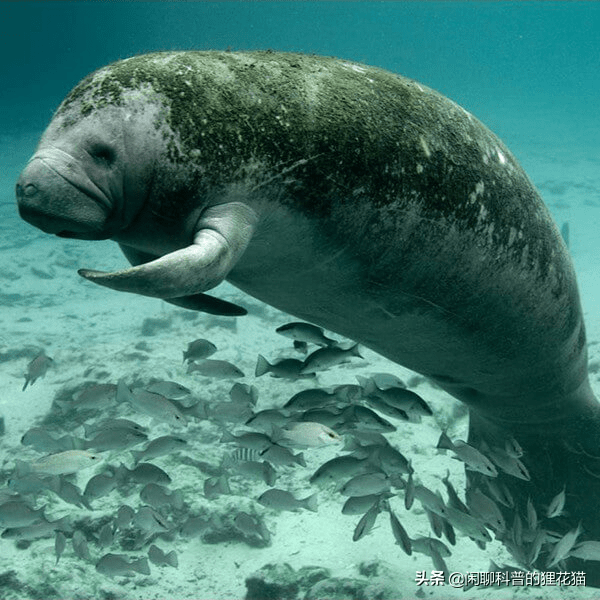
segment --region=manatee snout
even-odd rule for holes
[[[99,189],[91,183],[87,177],[71,165],[61,171],[48,157],[35,155],[23,170],[16,184],[16,196],[19,214],[25,221],[47,233],[63,237],[86,239],[105,239],[111,236],[112,232],[107,231],[106,223],[111,211],[110,203]]]

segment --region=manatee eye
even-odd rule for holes
[[[115,160],[116,156],[114,151],[111,147],[104,144],[94,144],[91,148],[89,152],[91,156],[95,159],[108,165],[112,164]]]

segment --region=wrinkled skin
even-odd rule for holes
[[[424,86],[385,71],[329,58],[288,54],[185,52],[142,56],[110,65],[87,78],[65,98],[17,185],[19,212],[31,224],[62,237],[116,240],[134,267],[111,274],[82,270],[83,277],[112,288],[165,299],[178,305],[221,314],[242,314],[244,310],[204,294],[224,279],[273,306],[360,342],[392,360],[425,375],[471,408],[470,439],[475,445],[502,446],[511,435],[522,445],[531,482],[501,474],[500,479],[515,497],[516,509],[504,509],[509,530],[502,539],[523,562],[529,542],[511,531],[516,512],[525,523],[528,496],[541,516],[550,499],[566,485],[568,515],[541,525],[562,533],[582,522],[584,539],[600,539],[600,522],[594,499],[600,496],[600,431],[597,402],[588,384],[586,339],[575,276],[568,252],[537,191],[503,143],[463,109]],[[567,568],[587,570],[587,584],[600,584],[598,565],[570,559]],[[544,546],[535,565],[543,568],[551,546]],[[471,485],[486,489],[481,477],[470,475]]]

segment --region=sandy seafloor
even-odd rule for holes
[[[188,342],[204,336],[219,347],[215,358],[230,360],[245,372],[243,381],[259,388],[258,410],[283,405],[296,391],[316,385],[312,380],[287,381],[252,375],[259,352],[270,360],[282,356],[296,356],[290,341],[274,332],[276,327],[293,319],[247,297],[225,284],[212,293],[248,307],[250,314],[232,323],[224,318],[191,313],[156,300],[106,290],[78,278],[76,268],[84,267],[110,270],[126,264],[115,243],[67,241],[49,237],[21,222],[16,212],[1,222],[0,263],[0,412],[6,420],[6,433],[0,440],[0,467],[6,475],[16,458],[32,459],[39,455],[20,445],[20,437],[46,415],[56,394],[64,388],[95,381],[170,379],[191,388],[195,396],[212,402],[226,401],[233,381],[213,381],[185,371],[180,357]],[[408,558],[394,542],[386,514],[381,514],[374,532],[355,543],[351,538],[359,518],[340,514],[345,498],[333,491],[310,486],[308,478],[320,464],[342,452],[338,447],[304,451],[308,467],[282,468],[276,485],[303,497],[318,490],[319,512],[276,513],[253,502],[268,486],[231,479],[232,494],[208,501],[202,493],[206,473],[181,461],[182,453],[153,460],[172,476],[171,489],[182,488],[190,514],[232,515],[239,509],[263,515],[273,538],[270,547],[251,547],[240,539],[209,543],[179,536],[155,542],[166,551],[177,551],[179,568],[151,566],[151,575],[109,579],[75,556],[69,543],[57,565],[53,537],[35,541],[27,549],[17,549],[13,540],[0,539],[0,597],[4,600],[19,598],[224,599],[242,599],[245,594],[245,578],[267,563],[288,563],[295,568],[313,565],[329,568],[333,577],[365,578],[359,573],[361,562],[378,564],[378,576],[371,577],[375,589],[381,582],[394,591],[385,598],[509,598],[590,598],[595,591],[578,588],[477,588],[464,592],[460,589],[415,586],[415,571],[433,569],[430,558],[416,553]],[[571,242],[586,317],[591,362],[599,362],[600,318],[600,276],[597,268],[596,235],[600,212],[600,161],[582,150],[526,141],[526,131],[518,154],[560,223],[570,222]],[[442,426],[447,428],[451,437],[466,437],[466,412],[459,403],[422,380],[413,388],[431,404],[436,415],[417,424],[397,422],[398,431],[386,437],[410,459],[422,484],[446,492],[440,480],[449,469],[456,489],[461,489],[465,479],[460,463],[434,450]],[[219,443],[219,428],[207,421],[192,421],[187,429],[173,430],[169,425],[153,423],[142,414],[137,421],[150,427],[150,438],[174,432],[190,440],[185,454],[215,466],[232,446]],[[51,493],[38,500],[52,519],[68,514],[84,521],[114,514],[121,504],[140,506],[139,484],[126,497],[117,492],[93,503],[94,511],[68,505]],[[410,381],[414,375],[366,350],[363,357],[318,375],[318,386],[357,382],[354,376],[386,371]],[[499,543],[490,543],[484,551],[462,536],[447,561],[450,571],[487,571],[490,560],[512,562]],[[25,392],[21,391],[28,361],[42,347],[55,362],[51,370]],[[429,534],[429,525],[420,507],[405,511],[400,498],[391,501],[410,536]],[[36,135],[1,140],[4,164],[32,149]],[[1,200],[12,201],[15,164],[9,164],[0,181]],[[130,451],[106,453],[106,463],[132,465]],[[160,319],[164,326],[150,335],[141,334],[145,319]],[[94,561],[107,551],[124,552],[117,546],[103,550],[88,542]],[[81,471],[75,480],[82,489],[95,470]],[[83,435],[78,423],[71,423],[74,435]],[[598,375],[592,374],[592,383],[600,395]],[[20,581],[23,587],[16,590],[8,582]],[[236,432],[242,427],[229,424],[228,429]],[[125,554],[145,556],[145,550]],[[30,356],[14,357],[26,349]]]

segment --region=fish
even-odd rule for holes
[[[281,466],[292,466],[296,464],[306,467],[306,464],[303,453],[294,454],[288,449],[276,444],[274,444],[260,454],[263,459],[273,464]]]
[[[520,459],[513,457],[506,453],[506,451],[500,448],[491,448],[489,451],[489,455],[494,464],[503,471],[515,477],[529,482],[531,478],[527,469]]]
[[[244,424],[250,427],[261,431],[264,433],[270,433],[273,431],[273,427],[278,427],[282,428],[293,418],[278,409],[266,409],[256,413],[247,420]]]
[[[378,501],[373,504],[361,518],[356,527],[353,534],[353,541],[357,541],[370,533],[374,527],[377,517],[381,511],[380,503]]]
[[[487,526],[498,534],[504,533],[506,529],[506,524],[502,513],[494,501],[487,496],[479,488],[468,487],[466,494],[467,503],[472,515],[477,517]],[[535,527],[530,528],[535,530]]]
[[[38,509],[34,509],[27,503],[21,500],[11,500],[0,505],[0,526],[7,528],[25,527],[33,524],[39,521],[45,520],[44,512],[45,506]]]
[[[219,475],[221,476],[207,478],[204,482],[204,494],[207,499],[212,499],[216,498],[220,495],[226,494],[230,494],[231,490],[226,475]]]
[[[29,385],[33,385],[38,378],[44,377],[48,369],[53,363],[53,359],[47,356],[43,350],[28,364],[26,375],[25,373],[25,382],[22,391],[24,391]]]
[[[554,518],[564,514],[564,509],[566,497],[566,485],[562,491],[557,494],[551,501],[547,509],[546,514],[546,518]]]
[[[85,536],[81,530],[77,530],[73,532],[72,541],[72,545],[75,555],[86,562],[92,562],[91,555],[90,556],[87,540]]]
[[[413,472],[409,473],[405,490],[405,494],[404,503],[406,510],[410,510],[414,502],[415,496],[415,486],[412,473]]]
[[[530,497],[528,497],[526,506],[527,514],[527,520],[529,529],[533,531],[537,529],[538,524],[538,520],[537,513],[533,504]]]
[[[456,491],[449,478],[450,476],[450,472],[448,469],[446,476],[442,480],[446,487],[449,499],[448,505],[453,507],[456,509],[465,513],[470,513],[469,509],[465,503],[461,500]]]
[[[172,402],[163,395],[154,393],[141,388],[133,389],[127,401],[134,409],[147,415],[153,418],[157,421],[165,422],[175,426],[182,426],[187,423],[187,419]]]
[[[568,557],[572,551],[580,534],[581,534],[582,530],[580,522],[576,528],[571,530],[564,535],[553,547],[549,555],[547,563],[547,568],[550,569]]]
[[[398,450],[389,444],[384,445],[377,445],[373,446],[369,456],[371,462],[388,475],[397,474],[410,474],[415,471],[406,457]]]
[[[321,485],[333,483],[339,483],[342,479],[364,473],[371,472],[373,468],[372,463],[366,458],[360,458],[349,455],[345,455],[336,457],[322,464],[311,476],[309,480],[311,484]]]
[[[259,377],[267,373],[271,373],[271,377],[294,380],[299,378],[314,377],[314,374],[302,374],[301,371],[305,363],[299,359],[287,358],[281,359],[274,363],[269,363],[265,357],[258,355],[257,362],[255,369],[255,377]]]
[[[342,432],[350,432],[354,430],[364,430],[372,432],[385,432],[387,433],[396,431],[396,427],[388,421],[380,416],[369,408],[359,405],[351,405],[343,410],[341,414],[343,421],[343,426],[337,428]]]
[[[243,461],[233,461],[229,464],[228,469],[238,475],[241,475],[247,478],[261,480],[269,486],[273,486],[277,478],[277,473],[271,464],[266,461],[247,460]]]
[[[472,446],[461,440],[452,441],[448,437],[445,432],[442,432],[438,441],[437,449],[448,449],[455,453],[455,458],[465,463],[467,469],[479,472],[489,477],[497,477],[498,473],[494,465],[490,460],[478,450]]]
[[[374,409],[387,416],[399,420],[406,421],[410,420],[409,414],[403,410],[390,405],[382,399],[377,396],[371,395],[366,398],[366,402]]]
[[[243,405],[237,402],[230,401],[228,402],[220,402],[206,406],[206,412],[207,416],[214,420],[226,422],[243,423],[249,420],[254,415],[253,410],[253,405],[248,403]]]
[[[327,408],[312,409],[300,414],[299,419],[302,421],[320,423],[331,428],[337,428],[344,425],[344,420],[342,416],[342,411],[336,409],[332,407]],[[296,415],[296,421],[298,418]]]
[[[378,494],[389,491],[391,486],[389,477],[384,472],[372,472],[358,475],[357,475],[344,484],[340,490],[341,493],[346,496],[362,496],[372,494]]]
[[[391,388],[406,388],[405,382],[395,375],[390,373],[373,373],[370,378],[378,389],[382,391]],[[363,383],[366,383],[367,378],[357,376],[360,386],[364,387]]]
[[[147,534],[154,534],[166,532],[170,530],[169,524],[165,520],[158,512],[149,506],[141,506],[135,514],[132,520],[133,525]]]
[[[313,374],[348,361],[353,357],[363,358],[360,352],[359,344],[357,343],[346,350],[337,346],[331,346],[319,349],[310,354],[305,360],[300,372],[301,375]]]
[[[64,403],[60,406],[79,410],[84,409],[100,409],[116,402],[116,394],[117,386],[114,384],[95,384],[77,392],[73,397],[73,401],[69,403]]]
[[[52,436],[48,430],[38,427],[34,427],[25,432],[21,439],[21,444],[30,447],[39,452],[59,452],[65,450],[60,439]]]
[[[483,542],[488,542],[492,540],[491,536],[479,519],[478,519],[455,508],[450,506],[446,506],[444,512],[444,518],[448,520],[452,526],[466,535],[476,540]]]
[[[322,423],[312,422],[292,422],[287,424],[284,428],[274,428],[274,433],[277,432],[274,436],[275,441],[280,444],[297,448],[311,448],[340,443],[341,439],[337,433]]]
[[[142,426],[135,422],[128,419],[120,418],[108,418],[100,421],[96,421],[92,423],[84,423],[83,425],[86,438],[90,438],[93,435],[103,430],[112,429],[130,429],[144,433],[148,431],[147,427]]]
[[[24,473],[31,473],[57,475],[74,473],[80,470],[99,465],[103,457],[97,453],[92,453],[81,450],[68,450],[63,452],[49,455],[29,463],[16,459],[16,465],[17,475]]]
[[[293,410],[306,410],[325,407],[335,403],[337,399],[335,393],[318,388],[313,388],[309,389],[303,390],[293,396],[284,404],[283,408]]]
[[[437,493],[424,486],[419,484],[414,486],[414,498],[420,502],[422,506],[437,515],[444,516],[446,512],[446,506],[441,496]]]
[[[115,475],[118,481],[132,481],[145,484],[149,483],[168,484],[172,481],[167,473],[151,463],[144,463],[139,463],[131,470],[126,467],[121,463],[119,467],[116,468]]]
[[[148,391],[162,395],[169,399],[176,399],[184,397],[191,394],[191,390],[183,385],[176,382],[165,380],[160,380],[148,385],[145,389]]]
[[[164,486],[156,483],[149,483],[144,486],[140,492],[140,499],[146,504],[155,509],[159,509],[165,506],[169,506],[175,509],[179,510],[183,508],[183,494],[182,490],[175,490],[171,491]]]
[[[418,536],[418,537],[411,539],[411,546],[414,551],[431,556],[432,550],[437,551],[440,556],[447,557],[451,555],[451,552],[447,546],[441,541],[435,538],[430,537]]]
[[[97,499],[107,495],[117,487],[118,480],[113,474],[107,473],[100,473],[89,479],[84,490],[83,495],[87,500]]]
[[[505,443],[505,451],[510,457],[515,458],[521,458],[524,453],[522,448],[518,442],[513,437],[509,437]]]
[[[259,392],[257,387],[253,385],[245,384],[239,382],[235,382],[230,390],[229,394],[232,402],[243,404],[249,404],[253,406],[256,406],[258,400]]]
[[[200,362],[189,362],[186,372],[187,374],[194,373],[198,373],[203,376],[218,379],[228,379],[244,377],[244,373],[237,367],[228,361],[220,360],[205,359]]]
[[[288,491],[275,488],[271,488],[263,493],[257,500],[261,505],[280,511],[297,511],[302,508],[306,509],[313,512],[317,512],[317,495],[316,493],[302,499],[298,499]]]
[[[343,450],[348,451],[356,451],[363,447],[376,445],[385,446],[389,444],[388,440],[379,432],[375,432],[360,430],[352,430],[345,436],[345,440]]]
[[[80,489],[76,485],[65,479],[62,475],[54,478],[53,491],[64,501],[75,506],[81,507],[83,506],[91,510],[88,500],[82,494]]]
[[[52,478],[47,476],[43,477],[33,473],[26,473],[19,476],[15,476],[8,480],[7,487],[14,492],[21,494],[37,494],[50,488],[52,484]]]
[[[392,386],[381,389],[377,386],[373,378],[365,379],[360,377],[359,381],[363,390],[363,393],[367,400],[372,400],[375,398],[400,411],[415,416],[431,416],[433,413],[430,407],[421,396],[403,387]]]
[[[55,544],[56,564],[58,564],[60,558],[66,546],[66,539],[65,535],[61,531],[57,530],[55,534]]]
[[[147,460],[168,454],[173,454],[179,452],[187,445],[187,441],[179,437],[171,435],[165,435],[150,441],[148,445],[144,450],[136,451],[130,451],[134,458],[135,463]]]
[[[178,561],[176,552],[173,550],[168,553],[166,553],[156,545],[152,544],[148,550],[148,556],[150,561],[154,564],[158,566],[170,566],[176,568],[178,567]]]
[[[389,492],[378,494],[371,494],[363,496],[352,496],[347,499],[342,508],[342,514],[349,515],[362,515],[366,513],[373,504],[378,503],[393,496],[393,494]]]
[[[188,343],[187,349],[183,353],[183,362],[188,361],[188,362],[205,359],[213,355],[217,351],[217,347],[211,342],[205,339],[198,339]]]
[[[115,531],[110,523],[105,523],[100,530],[98,534],[98,545],[102,548],[109,547],[113,543],[115,535]]]
[[[115,521],[115,529],[119,530],[123,530],[127,528],[131,522],[135,514],[135,512],[130,506],[126,505],[121,505],[118,510]]]
[[[147,435],[140,431],[134,429],[122,427],[111,429],[103,429],[96,434],[93,439],[85,442],[85,449],[99,451],[118,450],[122,450],[141,443],[147,440]]]
[[[600,541],[584,541],[574,546],[569,552],[568,556],[578,558],[584,560],[600,561]]]
[[[325,336],[322,328],[305,322],[292,322],[281,326],[274,330],[279,334],[292,339],[296,341],[315,344],[321,346],[332,346],[338,343],[334,340]]]
[[[256,450],[259,454],[270,448],[273,444],[271,437],[263,433],[257,432],[246,432],[237,436],[226,430],[224,430],[222,435],[220,441],[226,443],[234,443],[240,446]]]
[[[237,513],[233,520],[234,527],[245,536],[251,538],[258,538],[266,543],[270,543],[271,535],[264,522],[259,516],[253,516],[243,511]]]
[[[397,544],[401,547],[406,554],[410,556],[412,553],[412,543],[408,534],[400,522],[395,514],[389,506],[387,502],[387,509],[389,513],[391,529]]]
[[[108,553],[99,559],[95,567],[97,571],[110,577],[122,576],[126,577],[130,577],[137,573],[145,575],[150,575],[150,570],[147,558],[141,558],[133,560],[129,560],[127,556]]]

